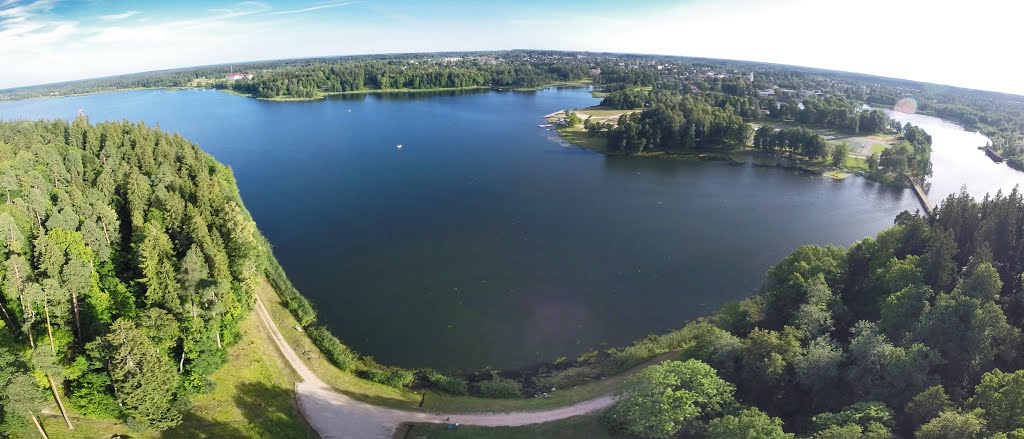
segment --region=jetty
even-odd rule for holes
[[[908,174],[904,174],[905,177],[912,186],[915,193],[923,208],[924,208],[925,216],[930,218],[934,213],[934,206],[931,202],[921,186]]]
[[[986,147],[985,150],[986,153],[990,159],[997,163],[1002,163],[1005,159],[1000,155],[993,149],[990,147]]]

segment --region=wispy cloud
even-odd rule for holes
[[[236,4],[229,8],[217,8],[209,9],[209,12],[217,15],[211,18],[223,19],[263,13],[272,9],[269,3],[257,1],[243,1]]]
[[[126,11],[122,13],[117,14],[103,15],[98,18],[108,21],[116,21],[121,20],[132,17],[139,14],[139,11],[133,10],[129,10],[131,11]]]
[[[342,2],[332,3],[308,7],[299,9],[274,12],[271,13],[271,15],[276,15],[291,14],[307,12],[330,8],[342,7],[356,4],[365,3],[365,1],[357,1],[353,2]]]

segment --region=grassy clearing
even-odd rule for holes
[[[579,87],[592,85],[593,82],[591,78],[585,78],[580,80],[570,81],[561,81],[547,84],[535,87],[529,87],[511,88],[515,91],[534,91],[552,87]],[[505,88],[499,87],[500,90]]]
[[[558,135],[568,142],[575,145],[601,152],[605,151],[607,144],[607,138],[600,136],[590,135],[580,127],[574,127],[570,128],[557,129]]]
[[[618,119],[619,116],[623,114],[630,114],[636,112],[643,111],[643,109],[635,109],[623,110],[597,105],[599,106],[594,106],[582,108],[575,110],[581,118],[586,119],[587,116],[593,116],[594,118],[603,119],[611,118]]]
[[[501,439],[572,438],[609,439],[613,437],[600,422],[596,415],[574,417],[548,423],[516,427],[487,427],[461,426],[449,430],[445,424],[414,424],[409,426],[402,436],[401,430],[396,437],[406,439],[433,439],[437,438],[452,439],[470,438],[475,439]]]
[[[854,171],[868,172],[869,170],[866,160],[862,157],[848,156],[844,163],[844,167],[849,170]]]
[[[295,376],[260,324],[254,312],[240,328],[242,333],[240,342],[229,349],[229,362],[211,376],[216,386],[212,392],[194,397],[190,410],[184,414],[183,423],[175,428],[161,433],[135,431],[121,421],[73,417],[75,430],[68,430],[59,415],[43,417],[42,422],[51,439],[92,438],[109,438],[115,435],[140,439],[217,438],[239,439],[271,437],[289,439],[304,439],[317,437],[305,422],[298,408],[294,393]],[[30,427],[13,437],[38,437],[35,428]]]
[[[869,149],[870,154],[879,154],[887,148],[887,145],[881,144],[872,144]]]

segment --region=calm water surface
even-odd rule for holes
[[[266,102],[209,91],[139,91],[66,98],[0,103],[1,118],[72,118],[81,107],[93,121],[116,119],[142,120],[185,135],[234,169],[243,198],[297,287],[317,304],[322,321],[351,346],[386,363],[451,370],[489,365],[508,369],[577,354],[604,345],[619,346],[650,333],[677,327],[729,300],[749,296],[768,267],[803,243],[847,245],[888,227],[898,212],[920,208],[910,191],[885,188],[857,177],[838,182],[776,169],[636,158],[610,158],[562,145],[553,133],[536,128],[542,114],[595,104],[597,100],[581,89],[552,89],[534,93],[490,92],[429,95],[363,96],[304,103]],[[953,172],[962,156],[986,158],[974,148],[985,141],[958,135],[963,132],[950,124],[938,132],[917,116],[907,116],[935,136],[936,162],[931,196],[936,201],[965,184],[983,191],[1012,186],[1023,174],[1006,174],[1006,168],[978,159],[969,174]]]

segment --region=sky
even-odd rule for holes
[[[760,61],[841,70],[1024,95],[1023,59],[1018,55],[1024,4],[1010,0],[695,0],[590,0],[579,2],[524,0],[297,0],[235,1],[0,0],[0,89],[21,86],[162,69],[257,60],[357,54],[518,49],[542,49],[659,54]]]

